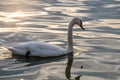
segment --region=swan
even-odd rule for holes
[[[85,29],[83,26],[81,19],[77,18],[79,17],[74,17],[69,24],[68,29],[68,36],[67,34],[68,39],[66,40],[68,40],[67,44],[67,48],[65,49],[64,49],[56,45],[50,44],[44,42],[34,41],[30,41],[17,44],[8,48],[8,51],[9,49],[12,53],[13,54],[23,55],[28,56],[32,56],[47,57],[51,57],[60,56],[68,53],[73,52],[73,45],[72,34],[73,26],[76,24],[82,28],[82,30],[86,30]]]

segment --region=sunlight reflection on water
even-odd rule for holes
[[[0,32],[19,32],[23,29],[20,27],[16,27],[18,28],[0,28]]]
[[[38,16],[47,15],[47,12],[22,12],[16,11],[18,12],[10,13],[0,12],[0,13],[2,17],[0,19],[1,21],[8,22],[15,22],[20,21],[22,20],[16,18],[25,18],[31,16]]]

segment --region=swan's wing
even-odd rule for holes
[[[31,54],[29,55],[34,56],[48,57],[51,56],[57,56],[65,54],[65,50],[60,47],[55,45],[49,44],[42,42],[28,42],[24,43],[18,44],[10,48],[13,49],[13,50],[14,51],[10,50],[16,54],[25,55],[26,55],[26,52],[29,51],[30,51]]]
[[[43,43],[40,42],[36,44],[36,42],[34,45],[30,46],[31,54],[34,56],[38,56],[45,57],[48,56],[46,57],[53,56],[57,56],[65,54],[65,50],[62,48],[58,46],[50,44],[45,43],[41,42]],[[33,49],[33,47],[34,47],[34,48]]]

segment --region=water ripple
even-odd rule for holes
[[[5,80],[61,80],[66,80],[70,79],[77,80],[81,79],[90,80],[104,80],[108,79],[113,80],[119,80],[120,72],[119,74],[120,68],[120,58],[119,60],[120,52],[120,36],[119,20],[120,18],[119,13],[120,13],[119,9],[119,5],[120,1],[118,0],[23,0],[25,1],[17,0],[1,0],[0,3],[0,79]],[[74,27],[73,37],[74,45],[74,57],[68,55],[63,57],[55,58],[49,58],[45,59],[41,58],[30,58],[30,60],[26,60],[24,56],[14,56],[4,47],[8,47],[22,42],[31,41],[43,41],[47,42],[51,44],[55,44],[64,48],[66,48],[67,42],[67,30],[70,20],[75,16],[80,17],[86,30],[83,31],[77,26]]]

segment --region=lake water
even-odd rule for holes
[[[0,3],[0,80],[120,80],[120,0],[1,0]],[[58,45],[66,49],[67,39],[67,31],[68,25],[71,19],[76,16],[80,17],[83,22],[83,24],[87,31],[82,31],[78,26],[74,27],[74,33],[73,37],[74,41],[74,57],[71,52],[71,54],[64,56],[52,58],[45,58],[31,57],[27,59],[23,56],[12,56],[10,52],[5,48],[22,42],[31,41],[44,41],[49,43]]]

